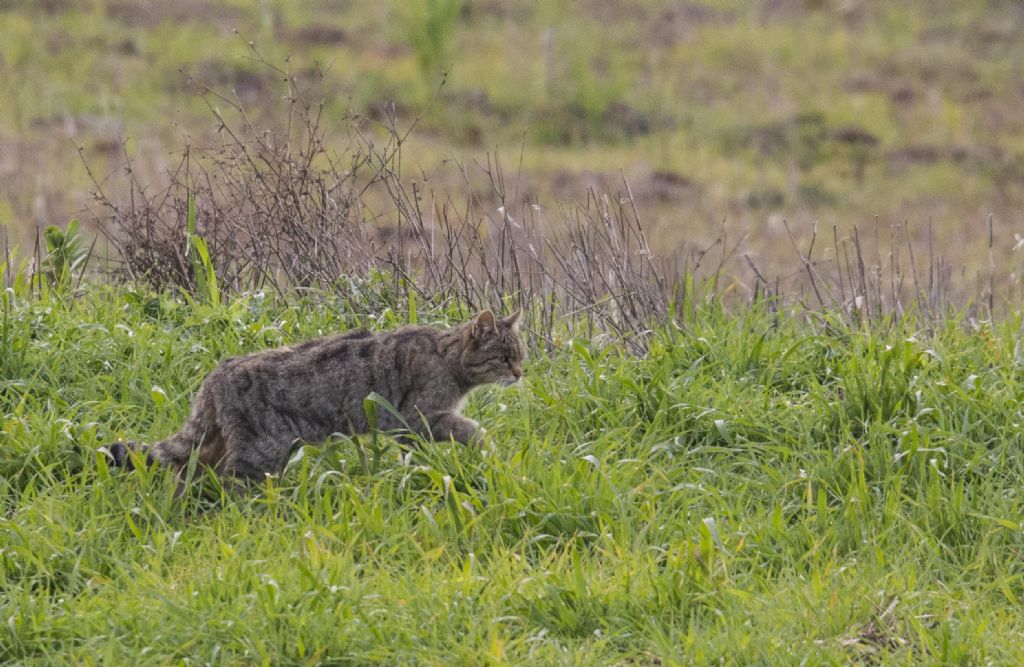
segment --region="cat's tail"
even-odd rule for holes
[[[135,465],[130,453],[131,451],[135,451],[141,454],[145,454],[145,461],[147,466],[152,465],[155,459],[152,453],[148,451],[148,447],[132,441],[110,443],[106,448],[115,467],[122,467],[128,470],[134,469]]]

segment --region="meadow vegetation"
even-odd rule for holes
[[[1024,662],[1024,506],[1022,287],[1011,231],[1024,199],[1018,72],[1024,42],[1013,38],[1024,16],[1012,3],[963,4],[938,13],[925,3],[803,2],[498,3],[485,0],[413,0],[407,3],[79,2],[0,3],[0,87],[12,94],[0,115],[0,631],[0,661],[18,664],[1016,664]],[[477,390],[465,410],[489,431],[482,449],[437,443],[406,449],[385,432],[303,444],[283,472],[241,494],[193,466],[184,496],[166,470],[113,470],[104,447],[115,440],[155,441],[179,428],[202,377],[226,357],[363,326],[382,331],[410,322],[452,325],[482,308],[522,309],[531,354],[521,386]],[[91,210],[64,226],[87,190]]]
[[[405,451],[384,434],[308,444],[283,474],[237,498],[206,476],[175,502],[173,476],[154,469],[124,474],[110,468],[101,447],[120,438],[159,439],[181,424],[201,376],[226,356],[362,325],[384,330],[407,320],[448,324],[466,315],[456,306],[362,310],[322,292],[284,301],[257,292],[214,303],[185,296],[92,284],[28,292],[24,281],[4,292],[0,338],[0,482],[4,506],[0,537],[0,660],[22,663],[240,663],[629,664],[755,663],[1008,664],[1021,661],[1024,632],[1018,612],[1023,589],[1020,317],[973,329],[954,323],[921,328],[912,319],[856,325],[830,316],[805,321],[757,305],[738,316],[706,303],[653,332],[646,355],[567,336],[547,355],[536,344],[521,387],[476,392],[466,411],[486,425],[491,438],[483,451],[441,444]]]
[[[955,272],[985,270],[987,218],[995,216],[997,268],[1007,281],[1014,272],[1011,250],[1024,197],[1024,152],[1019,73],[1024,62],[1023,13],[1015,3],[959,3],[936,12],[929,2],[876,3],[854,0],[643,2],[492,2],[488,0],[418,0],[400,3],[187,1],[172,3],[50,0],[6,3],[0,15],[0,85],[8,93],[0,112],[0,219],[21,247],[31,244],[34,229],[65,222],[83,206],[92,187],[73,150],[80,145],[101,178],[123,166],[122,138],[138,178],[150,183],[174,168],[181,147],[219,144],[196,81],[241,99],[255,116],[288,92],[284,83],[252,57],[249,40],[273,63],[292,55],[295,75],[319,82],[326,118],[340,145],[353,115],[367,125],[396,118],[403,127],[422,114],[419,131],[405,145],[406,171],[427,189],[470,195],[459,169],[438,168],[445,159],[469,165],[498,151],[512,171],[521,173],[519,197],[545,204],[585,198],[588,187],[615,193],[627,178],[661,249],[705,248],[727,231],[770,280],[793,272],[790,242],[781,220],[788,220],[796,237],[806,243],[812,221],[846,230],[902,225],[919,242],[930,233]],[[733,268],[739,281],[752,283],[752,272],[742,259]]]

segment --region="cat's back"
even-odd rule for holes
[[[310,340],[293,347],[289,350],[281,350],[281,360],[303,364],[328,364],[343,363],[371,365],[378,370],[406,366],[415,361],[428,361],[443,356],[445,330],[425,325],[407,325],[394,330],[375,334],[365,330]]]
[[[311,373],[329,366],[335,366],[342,361],[372,357],[375,335],[364,327],[339,334],[315,338],[295,344],[260,350],[244,355],[223,360],[211,375],[224,376],[234,376],[242,374],[290,371],[305,371]]]
[[[426,325],[407,325],[395,330],[377,335],[382,352],[399,352],[413,354],[441,354],[446,335],[449,331]]]
[[[399,380],[412,381],[422,374],[444,373],[448,367],[443,358],[450,343],[445,330],[423,325],[408,325],[392,331],[376,334],[364,329],[311,339],[297,344],[268,349],[225,360],[209,375],[208,382],[233,384],[267,384],[277,382],[297,387],[307,384],[318,384],[331,379],[341,382],[359,382],[363,384],[393,384]]]

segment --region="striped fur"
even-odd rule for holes
[[[468,443],[477,441],[482,431],[476,422],[458,414],[466,396],[472,388],[489,383],[511,384],[519,380],[526,351],[517,330],[519,313],[498,319],[489,311],[483,311],[470,321],[451,329],[412,325],[378,335],[359,330],[225,360],[202,381],[189,418],[177,433],[149,447],[119,442],[108,447],[116,465],[132,466],[127,450],[145,451],[148,461],[182,470],[197,447],[199,461],[222,474],[256,479],[281,470],[296,442],[320,442],[335,433],[356,434],[369,430],[363,402],[372,391],[382,396],[400,413],[402,420],[384,409],[376,411],[381,430],[407,430],[422,437]]]

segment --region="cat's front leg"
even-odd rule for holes
[[[430,435],[435,441],[453,440],[465,444],[477,444],[481,442],[485,431],[478,423],[473,420],[451,412],[440,412],[430,416]]]

